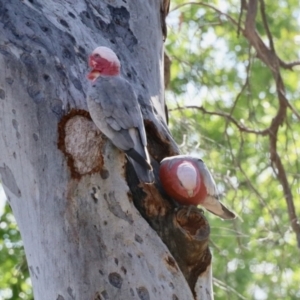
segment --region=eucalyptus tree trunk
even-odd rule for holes
[[[201,211],[195,210],[188,217],[184,208],[178,207],[162,192],[157,174],[159,163],[164,157],[177,154],[178,149],[169,133],[165,121],[163,75],[163,33],[165,29],[163,17],[166,13],[167,1],[152,0],[146,1],[131,0],[101,1],[89,0],[49,1],[35,0],[0,0],[0,174],[5,191],[20,229],[32,280],[35,300],[106,299],[212,299],[210,253],[208,247],[209,226]],[[98,45],[110,47],[117,53],[122,64],[122,74],[133,86],[137,94],[144,118],[152,162],[156,175],[156,184],[147,185],[140,183],[123,153],[118,150],[104,137],[91,120],[86,106],[87,74],[87,55]]]

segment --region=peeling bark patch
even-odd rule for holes
[[[61,19],[59,20],[60,24],[69,29],[69,24],[63,19]]]
[[[39,137],[38,134],[34,133],[33,134],[33,139],[36,141],[38,141]]]
[[[71,172],[71,177],[79,179],[81,176],[98,172],[102,170],[103,164],[102,149],[106,140],[106,139],[100,132],[91,120],[89,113],[83,110],[71,110],[70,113],[62,118],[58,125],[59,138],[58,139],[58,148],[65,154],[69,168]]]
[[[34,267],[33,266],[29,266],[29,270],[30,270],[31,277],[36,277],[34,278],[38,279],[38,277],[34,270]]]
[[[125,267],[123,266],[122,265],[121,269],[126,276],[127,272],[127,271]]]
[[[4,164],[4,166],[0,168],[1,179],[3,184],[16,196],[19,198],[21,197],[21,193],[20,189],[19,189],[14,176],[12,172],[9,167]]]
[[[98,190],[94,187],[93,186],[91,196],[94,201],[95,204],[99,203],[98,202],[97,191]]]
[[[95,296],[94,296],[93,300],[102,300],[102,298],[100,294],[98,293],[100,292],[96,292]]]
[[[62,52],[62,57],[68,59],[69,59],[73,56],[72,55],[69,49],[65,47],[64,48]]]
[[[136,241],[141,244],[143,243],[143,241],[142,237],[137,234],[135,234],[135,241]]]
[[[43,74],[43,79],[47,82],[51,80],[50,76],[47,74]]]
[[[44,100],[44,95],[42,91],[41,92],[42,87],[39,82],[39,75],[37,71],[38,69],[36,61],[36,58],[35,58],[29,54],[24,52],[20,57],[20,59],[24,65],[27,71],[27,91],[29,95],[33,100],[34,102],[39,103]]]
[[[109,171],[105,169],[101,169],[100,172],[100,174],[101,178],[105,180],[106,179],[109,177]]]
[[[9,85],[13,85],[11,84],[15,81],[10,77],[6,77],[8,78],[5,78],[6,83],[8,83]]]
[[[101,294],[104,300],[110,299],[109,298],[108,294],[106,290],[105,290],[101,292]],[[102,300],[102,298],[100,299]]]
[[[69,87],[67,79],[67,74],[66,74],[64,66],[62,64],[58,62],[55,63],[55,68],[60,78],[61,83],[65,86],[68,87]]]
[[[178,268],[176,263],[174,259],[170,256],[166,256],[168,257],[165,259],[165,261],[167,264],[169,266],[177,272],[178,272]]]
[[[111,40],[109,41],[113,44],[117,44],[120,39],[132,53],[134,50],[134,46],[138,44],[138,41],[130,27],[130,12],[124,6],[116,7],[109,5],[106,7],[109,9],[111,22],[108,23],[95,15],[92,11],[92,9],[88,4],[87,11],[80,12],[80,17],[83,24],[95,31],[95,30],[99,30],[102,32],[102,36],[107,40]],[[99,11],[100,15],[104,13]]]
[[[129,19],[130,21],[130,14],[128,10],[124,7],[114,7],[110,5],[108,5],[113,22],[113,23],[110,24],[110,30],[113,30],[115,34],[111,36],[117,36],[122,37],[123,41],[128,48],[131,52],[133,51],[133,47],[137,44],[137,39],[134,35],[130,28]]]
[[[112,273],[110,273],[108,277],[110,284],[115,287],[119,289],[121,288],[123,281],[122,276],[115,272]]]
[[[103,196],[107,203],[108,207],[109,210],[117,217],[122,219],[130,224],[133,224],[133,219],[131,214],[126,214],[122,209],[120,205],[116,200],[114,192],[109,192],[108,198],[106,193]]]
[[[63,108],[63,104],[61,100],[59,99],[53,99],[51,102],[50,106],[53,113],[56,115],[60,118],[63,116],[63,112],[64,112]]]
[[[12,121],[12,124],[15,130],[18,130],[18,123],[14,118]]]
[[[136,288],[137,293],[140,299],[143,300],[150,300],[150,296],[148,291],[147,288],[142,286],[143,287]]]
[[[15,129],[16,133],[17,140],[18,138],[19,140],[21,136],[18,130],[18,123],[14,118],[12,121],[13,128]]]
[[[75,299],[77,297],[74,296],[73,291],[71,287],[68,287],[67,290],[68,293],[71,298],[71,299]]]
[[[65,298],[63,296],[59,295],[58,296],[56,299],[57,300],[65,300]]]
[[[83,91],[83,88],[80,80],[71,73],[70,75],[70,79],[74,86],[78,91]]]
[[[39,64],[43,65],[46,65],[47,62],[46,59],[40,50],[38,50],[38,54],[37,52],[36,56],[39,63]]]
[[[76,17],[72,12],[68,12],[68,15],[74,19],[76,19]]]
[[[85,55],[83,56],[86,57],[86,53],[85,49],[81,46],[79,46],[78,49],[81,55]]]
[[[5,91],[2,89],[0,89],[0,99],[5,99]]]

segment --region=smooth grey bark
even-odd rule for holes
[[[88,83],[86,78],[88,53],[100,45],[111,47],[118,55],[122,63],[122,73],[133,85],[137,93],[144,117],[156,134],[156,140],[167,141],[170,153],[177,150],[166,128],[163,93],[163,41],[160,16],[161,1],[120,0],[112,1],[75,0],[63,1],[48,0],[8,1],[0,0],[0,127],[0,175],[8,199],[20,229],[32,280],[35,300],[100,299],[194,299],[212,299],[211,278],[193,296],[186,280],[162,240],[141,216],[132,203],[129,189],[125,179],[125,156],[108,142],[85,113],[87,109],[85,95]],[[153,149],[151,157],[158,162],[162,157],[158,149]],[[205,296],[201,292],[205,286]]]

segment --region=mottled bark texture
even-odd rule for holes
[[[178,150],[170,135],[165,122],[163,66],[163,36],[166,32],[164,17],[168,2],[155,0],[144,1],[132,0],[99,1],[89,0],[49,1],[35,0],[0,0],[0,175],[6,194],[19,226],[23,240],[33,285],[35,300],[94,299],[212,299],[210,255],[207,245],[209,226],[200,211],[194,211],[187,219],[183,208],[178,207],[165,196],[158,182],[154,185],[142,185],[138,181],[124,154],[111,145],[91,121],[86,105],[85,94],[88,83],[86,79],[88,53],[99,45],[108,46],[116,52],[122,63],[122,74],[133,86],[138,96],[145,122],[151,155],[156,177],[160,160],[167,156],[177,154]]]

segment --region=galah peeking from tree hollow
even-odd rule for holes
[[[167,157],[161,161],[159,174],[162,185],[167,194],[180,204],[185,205],[201,205],[207,210],[223,219],[233,219],[237,216],[225,207],[219,200],[217,188],[214,180],[211,174],[202,160],[197,158],[186,155],[179,155],[177,156]]]
[[[90,115],[93,121],[103,134],[107,136],[114,145],[125,152],[129,160],[132,164],[141,182],[150,183],[154,181],[154,177],[147,148],[147,140],[144,126],[143,119],[137,97],[130,83],[120,76],[120,70],[121,64],[116,54],[110,49],[106,47],[97,47],[89,57],[89,65],[92,69],[87,77],[91,82],[87,95],[87,103]]]

